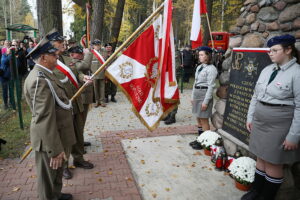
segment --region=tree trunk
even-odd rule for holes
[[[104,20],[104,16],[105,0],[94,0],[92,3],[93,12],[92,15],[91,32],[91,41],[93,41],[95,39],[100,39],[102,38],[103,26]]]
[[[117,44],[120,30],[121,26],[121,25],[123,14],[125,2],[125,0],[118,0],[117,6],[112,28],[111,41],[113,49],[114,50]]]
[[[203,36],[203,45],[206,46],[208,45],[208,40],[210,40],[210,34],[208,26],[207,19],[206,15],[204,16],[203,16],[201,21],[203,22],[203,27],[204,31]],[[212,12],[213,0],[206,0],[206,3],[208,15],[209,20],[211,23]]]
[[[41,0],[37,0],[37,7],[38,23],[38,27],[40,36],[45,36],[48,32],[54,28],[55,28],[62,34],[63,34],[62,17],[62,5],[61,0],[53,0],[49,1]]]

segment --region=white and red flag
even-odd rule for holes
[[[194,7],[193,14],[191,31],[191,35],[190,39],[192,43],[192,48],[194,49],[200,46],[202,46],[202,38],[201,19],[201,15],[207,13],[207,10],[205,0],[194,0]]]
[[[105,61],[105,59],[103,57],[97,50],[93,49],[91,51],[102,65]]]
[[[68,77],[68,78],[76,88],[79,88],[79,85],[76,77],[70,68],[65,65],[65,64],[58,60],[57,59],[57,64],[56,68],[60,71],[65,75]]]
[[[84,48],[87,48],[86,42],[87,38],[86,34],[85,34],[81,37],[80,41],[80,45]]]
[[[175,60],[175,51],[173,31],[172,24],[172,0],[166,0],[164,3],[164,11],[162,31],[161,35],[162,39],[160,48],[159,63],[159,69],[160,75],[157,81],[154,96],[154,100],[159,99],[162,105],[164,113],[170,110],[179,103],[179,92],[177,83],[176,79]]]
[[[160,89],[157,90],[158,86],[158,82],[163,72],[159,67],[160,56],[162,52],[161,45],[162,47],[161,30],[161,17],[158,17],[151,26],[146,29],[108,68],[106,71],[106,76],[110,78],[113,82],[119,86],[132,104],[132,108],[134,112],[144,125],[150,130],[154,130],[159,125],[160,119],[174,108],[179,102],[175,102],[171,104],[165,109],[163,106],[159,95],[155,97],[154,96],[155,91],[160,91]],[[174,79],[175,83],[176,79]]]

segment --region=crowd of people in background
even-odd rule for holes
[[[26,58],[26,57],[38,43],[38,39],[26,36],[22,39],[24,40],[15,39],[11,40],[13,41],[5,40],[0,41],[0,79],[2,90],[2,95],[3,103],[2,108],[6,110],[10,108],[15,109],[15,105],[13,93],[15,85],[14,81],[19,79],[19,88],[22,88],[22,83],[24,79],[27,75],[34,67],[35,63],[31,58]],[[116,87],[113,83],[106,79],[105,82],[105,89],[101,88],[105,93],[105,100],[101,99],[101,104],[99,101],[95,107],[101,106],[105,106],[105,103],[108,103],[109,101],[116,102],[115,96],[116,94]],[[77,44],[72,40],[65,40],[64,44],[67,50]],[[112,52],[112,45],[106,44],[104,48],[104,52]],[[14,68],[12,56],[13,51],[15,56],[15,66]],[[109,100],[109,95],[111,97]]]
[[[0,63],[0,79],[2,88],[3,108],[7,109],[10,107],[15,108],[14,101],[13,93],[14,85],[14,80],[18,79],[21,87],[22,80],[28,73],[32,68],[34,64],[32,60],[27,60],[26,56],[32,49],[37,43],[37,39],[25,39],[21,40],[15,39],[11,41],[8,40],[0,41],[0,50],[1,48],[0,55],[1,56]],[[13,53],[17,59],[13,60],[12,58]],[[13,67],[15,62],[16,69]]]
[[[26,36],[22,39],[24,40],[15,39],[11,40],[13,41],[5,40],[0,41],[0,80],[2,89],[3,109],[15,108],[14,102],[13,91],[15,86],[14,84],[14,80],[18,79],[20,84],[20,88],[22,88],[22,82],[28,73],[34,68],[35,62],[30,58],[26,58],[26,55],[36,46],[38,42],[38,38],[31,38]],[[190,79],[193,75],[199,63],[197,50],[192,50],[190,46],[188,45],[181,49],[176,52],[178,52],[176,56],[177,74],[178,81],[182,79],[184,83],[189,83]],[[105,91],[105,99],[101,98],[101,102],[96,102],[95,107],[101,106],[105,106],[109,101],[116,102],[115,96],[117,90],[115,85],[110,81],[106,79],[105,82],[105,89],[101,89]],[[215,56],[222,55],[214,59],[214,63],[220,73],[222,66],[221,66],[224,52],[219,53],[215,52]],[[165,120],[165,124],[171,124],[176,122],[175,118],[177,109],[174,110],[176,111],[171,113]],[[77,44],[71,40],[70,40],[63,42],[67,49]],[[16,68],[13,67],[12,56],[13,49],[16,57]],[[109,52],[111,45],[105,45],[105,51]]]

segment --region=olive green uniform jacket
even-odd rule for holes
[[[82,60],[72,58],[70,65],[75,67],[80,74],[79,75],[79,79],[82,80],[84,75],[92,75],[91,72],[91,66],[93,55],[92,53],[88,53],[84,55],[84,59]],[[87,86],[81,94],[83,104],[89,104],[93,103],[93,84],[91,84]]]
[[[63,152],[65,147],[69,147],[76,143],[72,119],[72,110],[67,110],[58,105],[52,94],[46,79],[48,79],[52,85],[59,99],[66,104],[69,103],[69,99],[65,93],[63,84],[57,79],[55,75],[37,65],[34,68],[29,74],[24,83],[24,94],[27,102],[32,112],[32,118],[30,130],[31,142],[33,150],[47,152],[49,157],[54,157]]]

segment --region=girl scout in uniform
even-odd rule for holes
[[[196,116],[198,124],[198,134],[200,135],[203,131],[210,130],[209,122],[209,118],[210,118],[212,114],[213,100],[213,90],[215,86],[215,82],[217,75],[217,71],[215,66],[211,64],[212,60],[212,49],[208,47],[204,46],[199,48],[199,60],[201,64],[197,68],[195,74],[195,81],[192,93],[192,113]],[[202,149],[201,145],[196,141],[194,141],[189,144],[195,149]]]
[[[259,199],[270,200],[274,199],[279,188],[283,181],[283,164],[293,163],[300,160],[300,150],[298,146],[300,138],[300,65],[296,62],[297,51],[294,44],[296,39],[292,35],[277,36],[270,39],[266,45],[270,47],[269,56],[273,63],[262,70],[256,85],[255,90],[249,107],[246,128],[251,132],[249,146],[250,151],[257,156],[256,170],[254,183],[251,191],[244,195],[241,199],[246,200]]]

